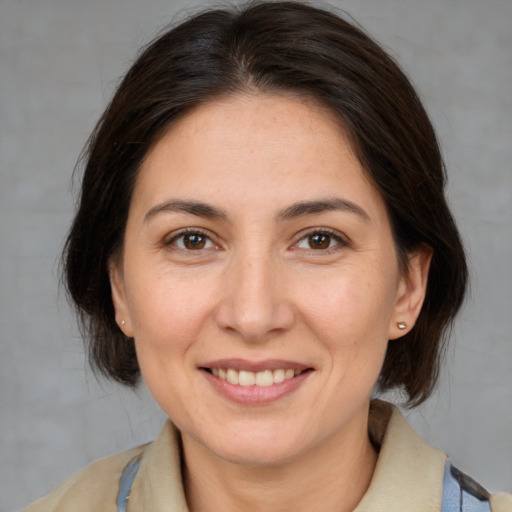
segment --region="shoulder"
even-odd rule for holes
[[[182,485],[179,433],[171,422],[167,419],[155,441],[131,450],[95,462],[65,481],[50,494],[32,504],[23,512],[118,512],[118,501],[120,510],[124,510],[126,497],[130,497],[130,507],[134,510],[168,510],[187,510],[186,501]]]
[[[373,401],[370,413],[369,431],[373,444],[378,447],[379,453],[376,469],[368,490],[356,512],[372,512],[377,509],[381,512],[393,512],[397,510],[420,511],[465,512],[512,512],[512,495],[503,493],[491,495],[482,486],[453,466],[445,453],[427,444],[409,425],[399,410],[390,404],[382,401]]]
[[[63,482],[56,489],[46,496],[38,500],[28,507],[24,512],[84,512],[92,510],[99,512],[113,512],[117,511],[116,499],[119,488],[119,481],[123,471],[130,461],[139,456],[144,452],[148,444],[134,449],[96,461]]]
[[[492,512],[512,512],[512,494],[504,493],[496,493],[491,496],[490,500]]]
[[[442,512],[512,512],[512,496],[504,493],[500,493],[492,495],[482,486],[470,477],[462,472],[447,461],[444,477],[443,488],[443,497]]]

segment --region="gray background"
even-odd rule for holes
[[[89,462],[154,438],[164,418],[144,389],[135,393],[95,380],[85,365],[81,342],[63,294],[58,287],[58,256],[72,212],[71,171],[87,136],[137,49],[180,12],[192,10],[201,2],[114,0],[0,0],[0,507],[0,512],[19,509]],[[449,197],[469,252],[472,271],[472,292],[454,332],[452,347],[439,393],[409,418],[425,438],[449,452],[458,465],[491,489],[512,490],[512,257],[512,2],[503,0],[341,0],[332,3],[347,10],[397,58],[416,84],[440,134],[450,178]]]

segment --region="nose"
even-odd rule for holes
[[[221,329],[237,334],[248,342],[264,342],[290,329],[294,322],[295,316],[293,305],[286,295],[286,289],[283,271],[272,257],[267,255],[240,257],[227,268],[223,288],[222,297],[215,311],[216,321]]]

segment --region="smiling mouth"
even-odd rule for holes
[[[216,377],[231,384],[246,387],[254,386],[263,387],[267,387],[290,380],[299,375],[310,370],[294,369],[282,369],[266,370],[255,372],[243,370],[238,370],[231,368],[202,368],[206,371]]]

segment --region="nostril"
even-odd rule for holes
[[[266,341],[269,337],[273,337],[291,328],[294,323],[295,315],[293,308],[284,300],[269,296],[264,299],[255,297],[251,299],[232,297],[220,304],[214,313],[217,324],[221,329],[232,334],[236,333],[248,341]]]

